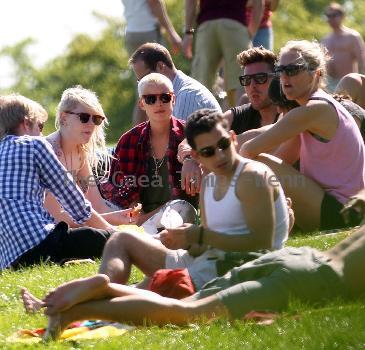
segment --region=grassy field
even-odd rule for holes
[[[85,264],[85,265],[62,267],[51,265],[40,266],[15,272],[5,271],[0,275],[0,349],[22,349],[26,348],[39,349],[47,348],[52,349],[184,349],[332,349],[365,349],[365,311],[364,300],[349,302],[337,301],[318,308],[310,308],[304,305],[292,305],[289,311],[281,316],[271,326],[261,326],[256,324],[237,321],[231,322],[224,320],[213,322],[207,325],[191,325],[191,327],[179,328],[172,326],[161,328],[156,327],[144,328],[138,328],[120,337],[111,338],[107,340],[51,343],[47,345],[40,344],[28,345],[7,343],[6,338],[20,328],[37,328],[46,326],[46,320],[43,315],[28,315],[24,313],[19,297],[19,288],[24,285],[36,295],[41,296],[50,289],[68,280],[93,274],[97,271],[97,264]],[[311,246],[322,250],[331,246],[346,236],[349,232],[343,232],[331,235],[311,235],[291,237],[287,245],[296,246]],[[134,269],[130,282],[137,282],[141,277],[141,273]],[[299,315],[298,319],[292,315]]]

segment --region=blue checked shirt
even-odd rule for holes
[[[177,118],[181,119],[186,121],[189,115],[197,110],[204,108],[214,109],[222,112],[221,108],[218,102],[210,91],[206,87],[196,80],[186,75],[182,71],[178,70],[176,75],[173,81],[173,85],[174,93],[176,96],[176,100],[173,111],[173,115]]]
[[[91,217],[91,205],[84,197],[81,191],[75,184],[71,176],[59,161],[50,144],[43,137],[20,136],[6,136],[0,143],[0,270],[7,267],[23,254],[37,245],[51,232],[55,225],[55,221],[45,209],[43,205],[46,190],[50,191],[57,199],[62,206],[72,217],[75,222],[81,224]]]

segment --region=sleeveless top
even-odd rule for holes
[[[242,158],[235,171],[228,189],[223,198],[218,201],[214,199],[214,192],[216,177],[213,173],[208,174],[205,179],[204,196],[204,205],[207,227],[212,230],[229,235],[240,234],[247,234],[250,232],[245,218],[242,214],[241,202],[236,194],[236,182],[246,164],[253,161]],[[272,248],[277,249],[281,249],[288,236],[288,224],[289,226],[288,210],[285,195],[279,184],[279,195],[275,202],[275,212],[276,224]],[[250,203],[250,205],[255,205],[255,203]]]
[[[352,196],[365,187],[365,149],[361,134],[353,118],[343,106],[322,90],[318,90],[309,98],[315,100],[325,100],[335,108],[339,119],[338,127],[335,134],[331,140],[323,142],[307,131],[300,134],[301,141],[300,158],[300,172],[315,181],[328,193],[337,199],[339,202],[344,203]]]

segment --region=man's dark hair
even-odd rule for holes
[[[210,132],[216,125],[220,123],[224,129],[229,130],[228,124],[222,113],[216,110],[212,109],[201,109],[194,112],[188,117],[185,129],[185,136],[190,146],[195,150],[196,148],[195,137],[201,134]]]
[[[261,62],[267,63],[273,71],[277,62],[277,57],[275,53],[267,49],[266,49],[262,46],[258,47],[254,47],[243,51],[237,55],[237,61],[243,69],[248,65],[251,64]]]
[[[130,66],[134,64],[139,60],[145,63],[146,67],[155,72],[158,62],[163,62],[168,68],[173,69],[174,65],[172,58],[168,50],[163,46],[157,43],[145,43],[138,48],[131,56],[128,62]]]
[[[294,100],[288,100],[281,88],[280,79],[279,77],[274,77],[271,82],[269,86],[268,93],[268,95],[274,105],[276,105],[282,108],[286,108],[286,109],[290,110],[299,106],[299,104]]]

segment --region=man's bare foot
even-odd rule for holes
[[[28,313],[34,313],[38,312],[41,308],[45,306],[44,302],[33,295],[25,288],[21,288],[20,292],[25,310]]]
[[[103,274],[99,274],[89,278],[80,279],[71,281],[60,286],[50,293],[43,299],[44,305],[46,308],[45,313],[48,315],[56,314],[82,302],[99,298],[105,295],[108,284],[110,281],[108,276]]]

